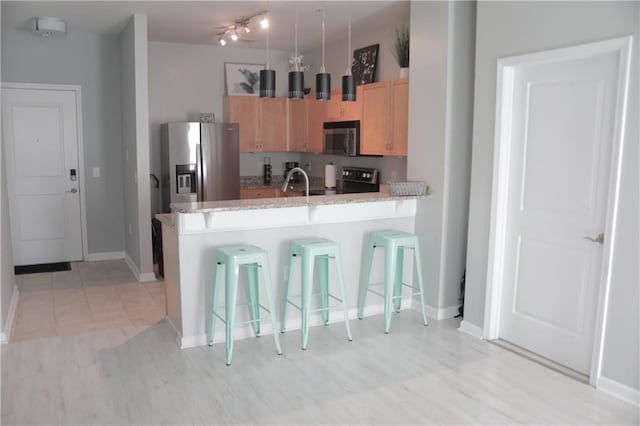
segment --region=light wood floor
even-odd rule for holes
[[[299,330],[281,335],[284,355],[275,355],[271,336],[236,341],[232,367],[224,364],[224,344],[179,350],[170,326],[165,321],[149,326],[131,326],[88,333],[15,342],[2,346],[2,392],[1,421],[3,425],[20,424],[348,424],[639,424],[638,410],[634,407],[499,347],[457,332],[457,320],[434,321],[427,327],[421,326],[419,314],[410,310],[394,316],[390,335],[383,334],[381,315],[352,321],[353,342],[347,342],[341,324],[311,328],[308,350],[301,351]]]
[[[10,337],[11,341],[85,333],[97,330],[133,325],[146,325],[158,322],[166,315],[166,294],[164,282],[138,283],[124,260],[91,262],[73,262],[71,271],[19,275],[15,277],[20,292],[13,331]]]

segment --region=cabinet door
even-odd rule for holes
[[[258,98],[254,97],[239,96],[225,97],[225,105],[224,116],[226,122],[235,122],[239,124],[239,144],[241,152],[254,152],[258,150]]]
[[[331,100],[325,102],[327,102],[326,122],[344,121],[350,121],[361,120],[362,114],[362,103],[361,96],[362,90],[360,85],[357,89],[356,100],[355,102],[343,102],[341,89],[332,89]]]
[[[405,79],[391,81],[391,123],[392,127],[391,136],[391,143],[389,155],[407,156],[408,136],[408,80]]]
[[[260,151],[275,152],[280,151],[284,151],[286,146],[286,133],[285,129],[286,121],[286,98],[260,98],[260,108],[259,126],[260,130],[258,147]]]
[[[287,99],[286,103],[287,107],[287,151],[304,152],[307,150],[308,141],[307,128],[307,117],[308,99]]]
[[[308,143],[306,151],[309,152],[321,153],[323,150],[323,125],[326,120],[326,116],[328,104],[328,101],[320,101],[313,99],[308,99],[307,126],[307,133]]]
[[[342,102],[342,112],[341,116],[343,121],[352,121],[361,120],[362,116],[362,91],[364,87],[362,85],[357,87],[356,92],[356,102]],[[342,95],[340,91],[339,96],[340,100]]]
[[[270,188],[267,187],[263,188],[240,188],[240,199],[247,199],[270,198],[274,198],[279,196],[279,192],[278,188]]]
[[[362,97],[361,144],[361,153],[372,155],[387,155],[390,142],[390,107],[389,86],[388,82],[379,82],[362,86]]]

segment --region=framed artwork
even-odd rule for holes
[[[259,78],[260,70],[264,68],[264,64],[251,64],[225,63],[226,89],[227,96],[259,96]]]
[[[352,66],[352,72],[356,85],[366,84],[374,82],[379,46],[379,44],[369,46],[354,50]]]

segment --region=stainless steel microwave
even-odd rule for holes
[[[360,156],[360,121],[344,121],[342,122],[325,122],[323,126],[323,153],[327,154],[349,156]]]

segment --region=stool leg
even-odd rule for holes
[[[419,286],[420,298],[421,308],[423,316],[423,321],[425,326],[428,325],[424,297],[424,290],[422,273],[420,260],[421,261],[419,245],[418,241],[416,241],[414,249],[414,262],[416,266],[417,273]]]
[[[295,259],[298,257],[292,253],[290,256],[290,260],[289,267],[287,283],[286,287],[285,300],[283,308],[283,313],[281,323],[281,327],[280,332],[284,333],[286,329],[286,325],[288,314],[289,297],[293,279],[294,275]]]
[[[219,294],[219,290],[223,283],[223,264],[217,262],[216,268],[212,301],[212,316],[210,325],[209,342],[208,341],[209,346],[212,346],[214,342],[215,330],[215,325],[217,317],[217,313]]]
[[[256,337],[260,336],[259,290],[258,279],[258,268],[257,264],[251,264],[246,266],[248,278],[249,293],[250,297],[251,307],[252,326]]]
[[[308,320],[311,297],[311,289],[313,281],[313,258],[308,255],[302,255],[302,281],[301,285],[302,295],[301,302],[302,314],[302,349],[305,350],[307,346],[308,338]]]
[[[230,262],[226,267],[225,307],[226,335],[226,364],[230,366],[233,352],[233,329],[236,305],[238,279],[239,277],[239,266],[234,262]]]
[[[404,257],[404,247],[398,247],[398,251],[397,256],[395,272],[394,301],[394,305],[395,311],[399,313],[401,308],[402,281],[403,277]]]
[[[328,286],[328,265],[329,261],[328,256],[323,255],[321,256],[317,256],[316,259],[318,267],[319,283],[321,296],[322,308],[323,308],[322,312],[324,325],[328,325],[329,321],[329,312],[328,293],[329,295]]]
[[[375,246],[370,242],[368,246],[368,253],[367,266],[365,270],[365,276],[362,285],[361,295],[358,307],[358,319],[363,319],[363,314],[364,308],[369,287],[371,271],[373,261]]]
[[[352,337],[349,324],[346,296],[343,267],[342,262],[341,254],[338,250],[335,257],[335,264],[336,266],[338,279],[340,287],[344,314],[344,318],[347,336],[349,341],[352,341]]]
[[[397,246],[394,244],[388,244],[385,248],[385,261],[384,284],[384,332],[389,334],[392,308],[392,296],[394,288],[395,270],[397,266],[396,260],[397,254]]]
[[[267,260],[261,263],[263,274],[264,284],[269,310],[273,331],[274,340],[277,354],[281,356],[282,352],[279,340],[279,335],[277,332],[277,324],[275,312],[275,307],[271,288],[271,275],[269,265]]]

